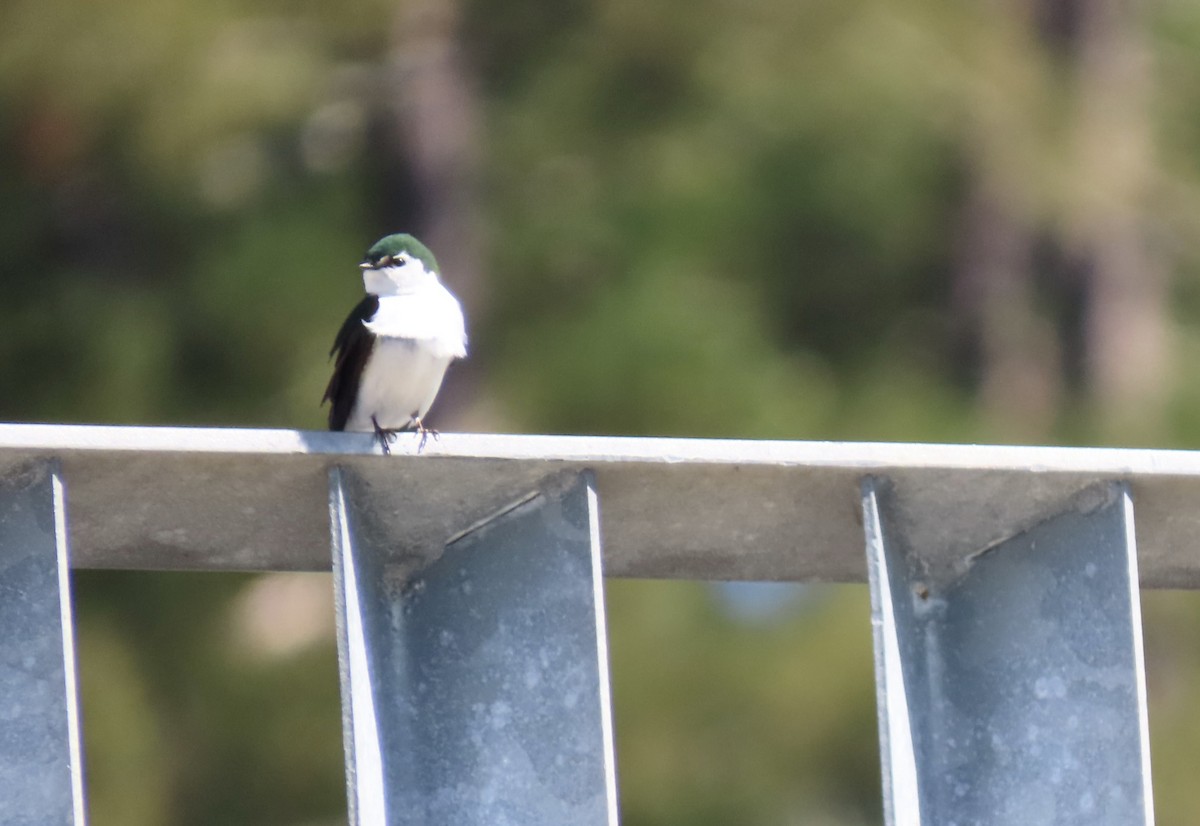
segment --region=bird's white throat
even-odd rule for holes
[[[381,297],[397,295],[409,295],[421,292],[440,285],[437,274],[427,269],[419,259],[408,259],[404,265],[363,270],[364,287],[367,292]]]

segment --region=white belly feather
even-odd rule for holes
[[[364,369],[357,399],[346,426],[347,431],[373,431],[372,415],[384,429],[405,429],[426,415],[439,390],[446,370],[451,362],[466,355],[465,325],[459,303],[436,281],[434,289],[422,290],[416,293],[381,297],[378,311],[365,325],[376,337],[375,347]]]
[[[415,418],[423,418],[432,404],[442,382],[444,374],[452,359],[435,353],[424,342],[390,338],[377,339],[373,353],[363,373],[357,401],[347,424],[347,431],[373,431],[372,415],[384,429],[404,429],[414,424]]]

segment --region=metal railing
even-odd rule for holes
[[[68,566],[137,569],[334,570],[351,823],[361,824],[613,824],[617,820],[602,577],[871,582],[886,821],[890,824],[1148,824],[1152,822],[1138,581],[1163,588],[1199,586],[1200,454],[1173,451],[444,434],[421,454],[402,438],[390,458],[379,456],[367,435],[255,430],[4,425],[0,431],[0,698],[0,822],[83,823],[84,809]]]

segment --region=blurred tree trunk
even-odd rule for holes
[[[963,212],[963,253],[954,288],[955,307],[978,378],[985,416],[1002,437],[1030,439],[1048,435],[1069,381],[1076,378],[1097,409],[1103,434],[1126,437],[1156,432],[1167,394],[1168,359],[1167,282],[1162,264],[1149,253],[1141,218],[1151,145],[1144,103],[1148,82],[1147,66],[1131,5],[1120,0],[1031,0],[1030,5],[1010,8],[1026,15],[1066,80],[1069,127],[1063,183],[1051,196],[1062,202],[1046,211],[1060,217],[1053,225],[1038,226],[1016,191],[1038,188],[1012,179],[1015,171],[998,160],[1003,135],[980,134],[969,193]],[[1040,291],[1066,298],[1065,306],[1039,300]]]
[[[468,332],[486,311],[479,198],[481,104],[460,43],[461,11],[457,0],[410,0],[400,5],[393,29],[393,49],[385,81],[390,151],[403,156],[392,160],[407,173],[415,202],[413,231],[435,252],[447,286],[461,299],[468,321]],[[477,396],[478,372],[470,358],[451,369],[436,406],[437,421],[458,427],[473,420],[470,411]]]
[[[965,341],[971,365],[977,373],[980,397],[986,422],[995,435],[1006,440],[1037,441],[1051,429],[1062,394],[1061,362],[1052,321],[1038,312],[1033,279],[1035,231],[1008,196],[985,159],[977,163],[964,209],[960,258],[954,290],[955,317],[961,322],[960,339]]]
[[[1072,239],[1090,261],[1083,333],[1087,388],[1111,432],[1123,434],[1153,433],[1160,420],[1168,393],[1169,347],[1167,277],[1163,263],[1150,251],[1141,209],[1147,186],[1152,148],[1146,104],[1149,88],[1148,57],[1131,3],[1120,0],[1079,0],[1078,93],[1080,101],[1077,148],[1079,181],[1090,187]]]

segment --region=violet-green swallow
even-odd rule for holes
[[[330,402],[329,429],[374,432],[385,454],[390,454],[389,442],[398,431],[414,430],[421,434],[421,448],[429,431],[423,421],[440,388],[445,373],[452,360],[467,356],[465,324],[460,304],[439,280],[439,268],[430,250],[409,234],[392,234],[381,239],[370,248],[360,266],[367,296],[354,308],[337,333],[330,355],[336,357],[334,371],[322,400]]]

